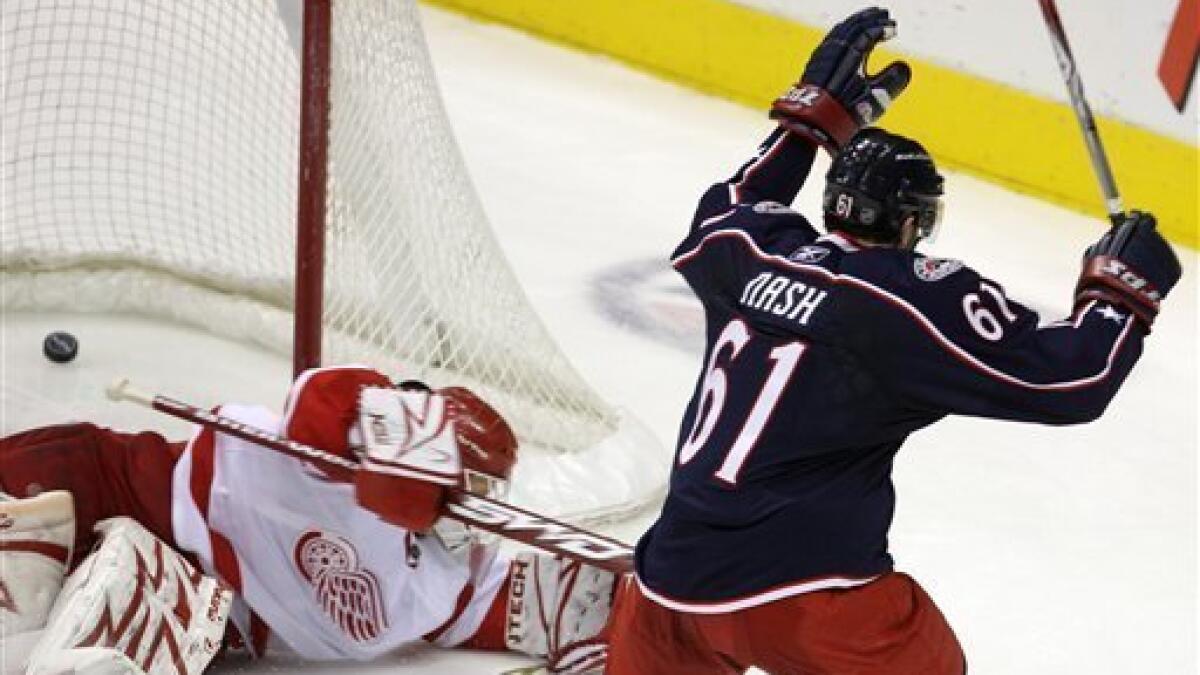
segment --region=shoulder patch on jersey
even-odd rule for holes
[[[781,215],[785,214],[800,215],[795,210],[781,203],[773,201],[761,201],[754,204],[752,208],[756,213],[768,215]]]
[[[816,263],[828,256],[830,252],[829,248],[813,245],[806,245],[801,247],[788,256],[789,260],[796,262],[811,264]]]
[[[941,280],[947,277],[963,268],[963,262],[951,259],[926,258],[922,257],[914,260],[914,272],[918,278],[925,281],[932,282]]]

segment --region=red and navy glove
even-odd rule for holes
[[[800,81],[773,103],[769,115],[789,130],[808,138],[835,154],[859,129],[871,124],[884,113],[894,99],[902,93],[911,79],[911,68],[903,61],[893,62],[875,75],[865,73],[867,59],[876,44],[896,35],[896,25],[885,9],[869,8],[855,13],[832,29],[810,57]]]
[[[1076,289],[1076,306],[1088,300],[1097,299],[1121,306],[1132,312],[1149,331],[1158,312],[1162,301],[1181,276],[1180,262],[1168,243],[1156,230],[1156,221],[1153,215],[1138,211],[1133,211],[1125,215],[1124,221],[1110,229],[1100,240],[1085,251],[1083,268]]]

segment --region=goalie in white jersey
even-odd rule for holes
[[[219,414],[358,462],[356,471],[324,468],[203,427],[186,443],[170,443],[155,433],[123,434],[83,423],[35,429],[0,440],[0,489],[11,498],[0,504],[0,633],[6,655],[5,672],[200,673],[224,643],[242,646],[254,656],[284,654],[315,660],[369,660],[421,639],[441,646],[515,651],[546,658],[552,672],[600,672],[606,657],[605,632],[615,584],[611,573],[541,554],[505,555],[464,526],[438,518],[449,489],[460,487],[501,498],[516,460],[517,442],[506,421],[484,401],[462,387],[433,391],[416,382],[395,387],[386,376],[363,366],[308,370],[292,385],[282,418],[258,406],[224,405]]]

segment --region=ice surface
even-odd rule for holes
[[[1169,299],[1142,361],[1103,419],[1086,427],[1056,428],[953,418],[912,437],[896,462],[898,505],[891,543],[899,568],[918,578],[945,612],[963,642],[975,673],[1063,674],[1190,673],[1196,670],[1197,265],[1195,252],[1186,253],[1184,281]],[[770,127],[764,115],[634,73],[605,59],[559,48],[498,27],[424,8],[430,45],[456,132],[498,236],[539,312],[581,372],[611,401],[635,411],[669,444],[700,365],[691,341],[661,339],[638,329],[636,302],[647,300],[686,328],[691,307],[666,268],[666,257],[682,235],[700,191],[736,168]],[[154,413],[105,401],[101,389],[115,375],[127,375],[140,385],[206,404],[233,399],[279,406],[290,367],[283,358],[176,326],[130,317],[12,313],[4,317],[0,427],[5,431],[68,419],[91,419],[122,428],[156,428],[180,437],[186,428]],[[1101,223],[952,172],[948,177],[947,225],[931,253],[963,259],[1050,317],[1066,312],[1081,249],[1100,233]],[[226,664],[220,672],[291,672],[496,673],[528,663],[520,658],[418,649],[372,665]],[[78,360],[64,367],[41,357],[41,337],[55,329],[72,331],[82,342]],[[611,272],[631,267],[659,272],[644,292],[614,293]],[[605,529],[632,542],[653,517],[652,512]],[[820,201],[818,179],[798,199],[799,208],[812,214]]]

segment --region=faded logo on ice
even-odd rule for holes
[[[303,577],[313,588],[314,597],[328,618],[355,642],[368,642],[377,639],[387,627],[387,623],[378,579],[371,571],[361,568],[357,551],[351,542],[340,536],[316,530],[308,530],[298,539],[294,549],[295,564]]]
[[[624,262],[608,268],[591,280],[590,294],[593,306],[602,316],[621,328],[693,354],[702,354],[704,350],[704,316],[702,306],[677,272],[661,257]]]

